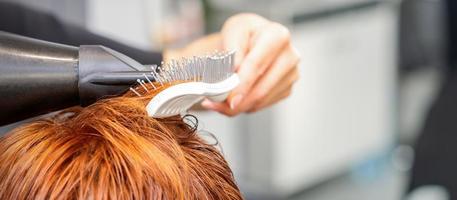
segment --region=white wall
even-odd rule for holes
[[[151,26],[154,24],[149,20],[158,17],[161,15],[153,15],[158,11],[156,2],[161,2],[156,0],[146,1],[148,0],[131,0],[127,1],[119,0],[89,0],[87,3],[87,28],[95,32],[117,40],[130,45],[145,49],[151,49]]]
[[[273,154],[273,184],[281,192],[292,192],[300,189],[304,186],[313,184],[347,169],[352,164],[385,149],[393,140],[395,114],[396,48],[396,24],[395,11],[388,7],[383,6],[377,9],[369,9],[311,22],[296,26],[293,31],[294,41],[302,55],[301,70],[301,78],[294,89],[293,96],[286,101],[275,107],[273,113],[274,117],[272,146],[276,149]]]

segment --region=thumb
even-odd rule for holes
[[[223,49],[227,51],[235,51],[235,62],[234,60],[235,69],[238,69],[242,61],[246,55],[248,51],[250,32],[248,29],[236,29],[231,28],[231,29],[224,28],[221,33],[222,35],[222,39]]]
[[[223,46],[225,50],[230,51],[235,51],[234,66],[235,70],[239,72],[241,64],[248,53],[248,46],[250,38],[250,33],[248,29],[240,29],[230,30],[222,29],[223,41]],[[228,97],[226,101],[229,106],[231,110],[234,110],[237,105],[242,101],[244,95],[238,93],[231,92]]]
[[[229,51],[235,51],[235,58],[234,63],[235,69],[238,69],[242,61],[246,55],[248,48],[249,34],[244,35],[243,33],[233,33],[235,34],[228,33],[231,35],[227,36],[223,36],[223,44],[224,50]]]

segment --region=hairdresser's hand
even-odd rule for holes
[[[253,14],[238,14],[228,19],[225,23],[221,32],[209,35],[193,42],[181,49],[169,49],[164,52],[164,60],[167,60],[203,54],[217,50],[236,50],[235,65],[236,69],[241,79],[241,83],[229,96],[228,100],[222,103],[218,103],[205,100],[202,104],[203,107],[214,110],[229,116],[233,116],[245,112],[254,112],[267,107],[289,96],[294,83],[298,78],[298,74],[297,65],[299,61],[299,57],[290,40],[290,34],[287,28],[275,22],[270,21],[260,16]]]
[[[293,84],[298,78],[298,72],[297,67],[299,60],[299,55],[291,43],[290,33],[288,29],[279,23],[273,22],[254,14],[238,14],[230,18],[226,21],[220,34],[223,50],[236,50],[235,62],[235,66],[241,80],[240,84],[230,95],[227,101],[222,103],[211,102],[206,99],[202,104],[203,107],[214,110],[229,116],[233,116],[245,112],[254,112],[262,109],[274,104],[290,95]]]

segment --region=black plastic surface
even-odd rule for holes
[[[7,124],[38,115],[79,104],[78,87],[77,67],[78,61],[78,48],[59,44],[46,42],[16,35],[4,32],[0,32],[0,125]]]
[[[97,45],[84,45],[79,48],[37,40],[0,31],[0,126],[39,115],[77,105],[87,106],[102,98],[121,94],[137,83],[136,79],[143,79],[146,74],[150,80],[155,80],[150,74],[151,69],[120,53],[108,48]]]

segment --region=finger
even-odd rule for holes
[[[275,95],[271,100],[267,101],[265,101],[265,103],[254,107],[247,111],[249,113],[256,112],[263,109],[275,104],[287,97],[290,96],[290,95],[292,91],[292,85],[289,86],[291,87],[284,89],[286,90],[281,91],[280,93]]]
[[[254,112],[269,106],[283,99],[288,96],[289,96],[292,85],[298,78],[298,70],[295,68],[294,70],[286,75],[286,80],[282,81],[280,85],[272,92],[268,95],[262,103],[256,105],[248,110],[248,112]],[[225,102],[213,102],[207,99],[200,104],[205,108],[216,111],[222,114],[229,116],[234,116],[239,114],[241,110],[235,110],[231,109],[229,105]]]
[[[298,54],[296,52],[292,47],[288,47],[282,52],[262,78],[255,84],[248,94],[243,102],[239,106],[239,110],[248,110],[256,104],[260,104],[269,100],[268,97],[273,95],[277,95],[277,93],[282,91],[298,79],[298,71],[297,67],[299,60]]]
[[[272,104],[269,102],[275,102],[281,95],[282,94],[286,91],[291,89],[293,85],[299,78],[298,68],[297,67],[293,67],[293,69],[286,74],[274,88],[275,89],[270,92],[263,98],[265,100],[260,101],[252,106],[253,107],[265,107]]]
[[[216,111],[227,116],[231,116],[230,117],[237,115],[240,112],[230,109],[230,106],[225,102],[211,102],[210,100],[206,99],[200,104],[207,109]]]
[[[290,34],[287,29],[282,26],[275,23],[270,23],[265,31],[259,34],[258,38],[255,39],[255,43],[252,48],[246,56],[245,60],[242,62],[238,72],[241,80],[241,84],[234,90],[228,100],[233,110],[238,105],[249,91],[254,84],[257,80],[267,69],[270,65],[277,57],[280,53],[283,48],[289,43]]]
[[[267,96],[264,101],[251,107],[247,112],[255,112],[264,108],[268,107],[289,96],[292,88],[292,86],[296,79],[297,75],[291,75],[287,80],[282,82],[278,88]],[[235,110],[231,109],[229,105],[225,102],[213,102],[209,100],[205,100],[201,104],[204,108],[216,111],[222,114],[229,116],[234,116],[239,114],[241,110]],[[294,74],[298,74],[297,70],[295,70]]]
[[[235,60],[235,65],[237,69],[248,51],[250,38],[251,38],[254,31],[259,27],[270,22],[264,18],[254,14],[247,13],[243,13],[231,17],[225,22],[221,32],[223,36],[223,45],[225,50],[232,51],[232,50],[236,51]]]
[[[277,84],[279,85],[275,88],[275,90],[270,93],[265,97],[265,101],[262,101],[256,105],[262,106],[268,104],[273,101],[279,96],[287,90],[289,90],[298,79],[298,71],[296,68],[289,73],[288,73],[287,77],[282,80],[281,79],[281,84]],[[254,108],[255,106],[255,105],[253,106]]]
[[[248,44],[250,36],[250,30],[246,29],[233,29],[229,30],[223,30],[222,35],[223,33],[223,48],[226,50],[230,51],[234,51],[236,52],[235,57],[235,62],[234,64],[236,68],[239,67],[239,66],[241,62],[244,58],[248,50]]]
[[[248,108],[248,112],[252,112],[253,110],[257,111],[257,110],[265,108],[272,105],[272,104],[276,103],[281,100],[288,96],[284,96],[285,93],[290,92],[293,86],[293,84],[298,78],[297,72],[293,72],[288,78],[282,81],[280,85],[278,85],[278,87],[259,102],[255,104]]]

